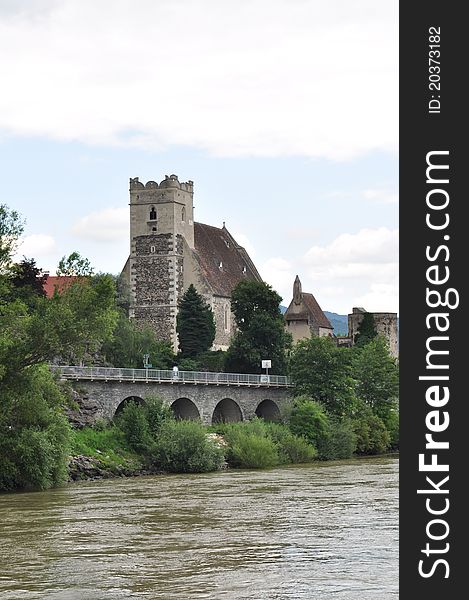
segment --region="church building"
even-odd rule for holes
[[[215,317],[216,333],[213,349],[227,349],[234,330],[234,319],[231,309],[231,292],[239,282],[246,279],[258,281],[262,280],[255,266],[244,248],[239,245],[223,224],[222,228],[194,222],[193,191],[193,181],[180,182],[174,173],[159,183],[149,180],[145,185],[136,178],[130,178],[130,254],[122,273],[130,289],[130,303],[129,316],[138,322],[150,325],[159,339],[168,340],[177,350],[176,316],[180,299],[192,283],[211,307]]]

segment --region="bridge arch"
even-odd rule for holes
[[[280,421],[281,417],[280,411],[278,405],[270,399],[265,399],[259,403],[255,411],[256,416],[265,420],[266,421]]]
[[[177,419],[190,420],[200,420],[200,413],[198,408],[196,404],[190,399],[185,397],[181,397],[176,400],[171,404],[171,408],[174,414]]]
[[[119,403],[116,409],[114,414],[114,418],[118,417],[122,412],[127,405],[131,403],[135,403],[143,406],[146,404],[145,403],[144,399],[138,396],[128,396]]]
[[[229,398],[225,398],[217,403],[213,412],[212,419],[212,423],[223,423],[238,422],[243,420],[243,415],[240,407],[237,402]]]

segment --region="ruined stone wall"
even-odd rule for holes
[[[397,318],[397,314],[389,313],[373,313],[375,324],[378,334],[383,335],[387,340],[389,345],[391,356],[398,357],[398,337]]]
[[[398,338],[397,317],[397,313],[371,313],[374,320],[376,330],[380,335],[384,336],[388,343],[391,356],[398,357]],[[365,313],[354,309],[353,313],[348,315],[348,335],[353,341],[358,330]]]

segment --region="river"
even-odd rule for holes
[[[398,460],[394,456],[286,467],[263,471],[228,471],[208,474],[155,476],[79,483],[51,491],[0,495],[0,599],[5,600],[108,600],[134,598],[138,599],[289,600],[390,600],[398,597]]]

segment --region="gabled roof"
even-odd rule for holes
[[[297,274],[294,282],[293,289],[293,298],[284,316],[287,322],[294,321],[308,321],[310,325],[320,328],[324,328],[333,330],[333,327],[320,307],[313,294],[302,292],[301,282]]]
[[[303,301],[309,313],[313,318],[317,325],[320,327],[333,329],[333,327],[320,307],[313,294],[309,293],[303,293]]]
[[[225,227],[219,228],[195,222],[194,227],[194,235],[195,251],[198,258],[202,273],[213,294],[221,296],[230,297],[232,291],[237,284],[244,279],[263,281],[245,249],[239,245]]]

